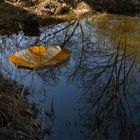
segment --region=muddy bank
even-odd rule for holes
[[[66,21],[77,20],[84,16],[89,16],[92,11],[89,5],[84,2],[80,2],[77,6],[77,8],[72,9],[71,5],[67,4],[67,3],[55,0],[51,1],[50,0],[46,0],[30,6],[28,6],[25,4],[18,2],[11,2],[7,1],[3,2],[0,2],[0,18],[1,16],[0,23],[0,33],[3,34],[9,34],[15,32],[15,33],[21,30],[34,30],[40,27],[41,26],[46,26],[52,24],[54,24]],[[24,29],[24,27],[28,27],[28,29]],[[36,35],[38,35],[38,33],[33,33]]]
[[[26,99],[25,94],[27,94],[27,93],[26,89],[22,86],[17,86],[17,84],[16,83],[5,79],[5,78],[0,75],[0,118],[0,139],[3,140],[20,140],[18,139],[25,140],[39,140],[40,138],[40,125],[35,118],[35,112],[33,108],[33,105],[29,104]]]
[[[17,0],[19,1],[13,0],[3,1],[1,0],[0,5],[0,34],[7,34],[16,33],[20,31],[22,31],[28,36],[38,36],[40,33],[39,28],[45,26],[47,26],[51,24],[56,24],[62,22],[68,22],[74,20],[78,20],[84,17],[91,16],[95,15],[94,16],[102,14],[103,12],[121,14],[127,14],[131,15],[137,13],[137,16],[140,10],[140,4],[137,0],[133,3],[132,0],[119,2],[119,0],[106,1],[102,0],[97,1],[97,0],[92,1],[90,0],[73,0],[73,2],[65,0],[33,0],[35,1],[27,0]]]

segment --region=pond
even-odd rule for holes
[[[56,24],[45,27],[40,27],[40,36],[27,36],[21,31],[8,35],[0,35],[0,72],[7,78],[25,86],[29,92],[28,98],[29,102],[35,104],[38,109],[38,118],[41,122],[44,130],[44,137],[41,139],[48,140],[77,140],[106,139],[116,140],[121,139],[140,139],[140,55],[140,19],[136,17],[124,17],[114,16],[104,17],[92,17],[70,22]],[[15,66],[8,62],[8,57],[17,51],[24,48],[28,48],[36,45],[46,46],[51,45],[64,45],[64,47],[70,51],[70,59],[68,62],[57,67],[47,67],[39,70],[17,69]]]

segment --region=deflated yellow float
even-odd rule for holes
[[[36,69],[41,68],[47,66],[57,66],[64,63],[68,60],[70,56],[70,52],[66,49],[62,48],[59,46],[47,46],[49,47],[41,46],[34,46],[29,48],[21,50],[15,53],[11,56],[9,57],[9,61],[13,63],[18,67],[33,69]]]

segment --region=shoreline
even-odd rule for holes
[[[3,34],[7,34],[16,33],[23,30],[22,27],[24,23],[25,25],[28,21],[33,23],[34,24],[33,22],[36,22],[38,27],[49,26],[47,25],[55,24],[63,22],[69,22],[75,20],[80,20],[80,19],[92,16],[95,17],[102,16],[110,16],[115,15],[113,16],[118,16],[118,14],[114,14],[106,12],[107,11],[99,12],[94,10],[86,3],[82,1],[78,3],[77,7],[75,8],[70,7],[68,4],[65,4],[55,3],[54,2],[54,6],[56,5],[57,8],[56,9],[50,8],[44,8],[45,6],[47,7],[45,2],[44,1],[34,6],[29,7],[25,7],[21,5],[18,3],[12,3],[8,1],[4,2],[0,2],[0,18],[1,16],[0,23],[0,33]],[[125,14],[119,14],[119,16],[134,17],[139,17],[138,13],[137,16],[123,15]],[[30,26],[30,24],[26,24],[29,26]],[[31,26],[32,28],[36,26]],[[47,0],[48,2],[51,0]],[[52,0],[55,1],[57,0]],[[53,6],[53,3],[50,4],[52,4]]]
[[[0,90],[0,119],[0,139],[6,140],[8,139],[12,140],[16,140],[22,138],[23,140],[36,139],[34,140],[40,139],[41,133],[41,128],[40,124],[35,118],[35,113],[32,105],[28,103],[28,101],[26,98],[26,94],[28,94],[28,92],[25,88],[25,87],[21,85],[16,85],[18,84],[14,81],[12,81],[5,79],[0,73],[0,83],[1,81]]]

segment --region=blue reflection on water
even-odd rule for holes
[[[94,98],[98,97],[103,87],[107,82],[110,71],[104,72],[97,82],[98,76],[92,76],[98,73],[101,68],[106,66],[107,61],[110,57],[115,51],[114,47],[112,43],[109,38],[105,38],[102,42],[97,33],[97,29],[88,23],[95,21],[91,18],[86,20],[81,20],[79,24],[77,22],[73,24],[69,23],[64,23],[47,27],[42,28],[40,37],[27,37],[21,32],[18,34],[13,34],[9,37],[5,36],[0,36],[1,42],[0,40],[1,50],[0,56],[2,59],[2,63],[1,70],[4,76],[9,79],[16,80],[18,84],[24,85],[28,90],[30,94],[28,96],[29,102],[33,102],[37,103],[40,108],[38,119],[43,120],[44,128],[51,128],[51,136],[45,135],[44,139],[57,140],[84,140],[90,131],[91,127],[85,126],[84,122],[86,118],[89,114],[89,111],[85,116],[83,115],[88,107],[92,106],[89,100],[90,94],[87,90],[92,85],[90,92],[96,96],[92,98],[92,103],[94,103]],[[67,44],[64,46],[71,51],[71,56],[69,62],[56,68],[48,68],[40,70],[34,71],[22,69],[18,69],[14,66],[8,62],[8,57],[16,51],[25,48],[29,47],[33,45],[42,45],[61,44],[71,36]],[[139,84],[135,86],[135,80],[138,82],[140,78],[135,67],[134,67],[129,80],[131,87],[129,87],[129,92],[133,95],[128,97],[128,101],[132,107],[132,111],[134,115],[133,120],[134,120],[134,124],[139,122],[140,116],[138,112],[140,107]],[[51,110],[52,105],[53,103],[54,114],[54,118],[50,121],[45,113]],[[115,139],[116,135],[115,130],[116,128],[115,121],[111,128],[112,128],[110,138]],[[94,112],[97,108],[96,106],[92,111]],[[123,78],[123,74],[120,77],[121,80]],[[109,122],[105,122],[106,127]],[[103,135],[99,137],[103,140]],[[118,65],[115,70],[119,69]],[[134,75],[135,79],[131,79]],[[95,79],[92,82],[92,77]],[[126,62],[129,63],[131,59]],[[137,65],[139,70],[138,63]],[[138,111],[136,108],[137,105]],[[85,33],[85,37],[83,37]],[[92,119],[91,122],[92,125]]]

